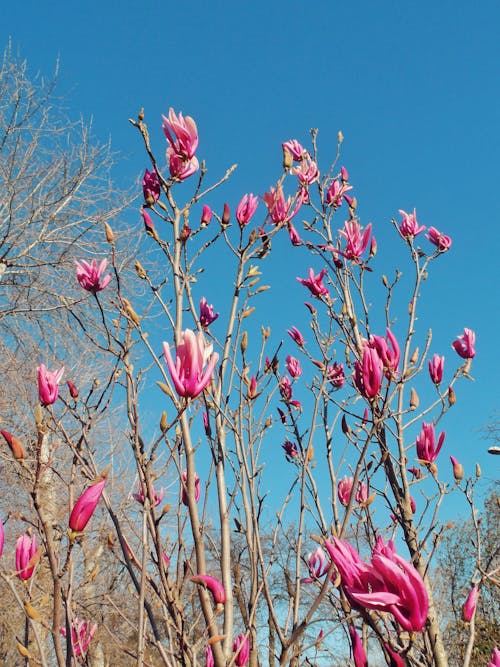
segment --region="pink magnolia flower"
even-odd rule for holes
[[[205,651],[205,667],[213,667],[215,666],[215,662],[212,649],[210,645],[207,645]]]
[[[301,161],[303,157],[307,152],[303,147],[296,139],[293,139],[282,143],[282,147],[284,151],[287,150],[291,155],[294,161],[298,162]]]
[[[292,397],[293,392],[292,390],[291,383],[290,379],[285,375],[281,380],[279,384],[279,388],[281,396],[285,401],[289,401]]]
[[[464,328],[464,334],[458,336],[456,340],[452,344],[452,346],[459,356],[465,359],[470,359],[474,357],[476,353],[474,346],[476,337],[474,331],[468,328]]]
[[[479,587],[477,584],[471,588],[463,606],[462,613],[462,617],[465,622],[470,622],[475,614],[476,609],[479,595]]]
[[[97,624],[90,625],[91,622],[80,620],[75,616],[72,622],[71,635],[74,656],[79,657],[84,656],[89,648],[90,642],[97,629]],[[66,637],[66,627],[62,627],[59,629],[61,636]]]
[[[104,490],[107,480],[105,478],[98,481],[87,488],[76,502],[72,510],[69,521],[69,526],[72,531],[77,532],[82,532],[93,514],[98,504]]]
[[[307,188],[309,185],[315,182],[319,179],[319,170],[317,164],[307,152],[305,152],[298,166],[292,168],[290,173],[297,176],[299,182],[302,186]]]
[[[384,644],[384,647],[387,652],[389,656],[390,662],[390,667],[406,667],[406,662],[402,656],[398,653],[388,644]]]
[[[402,220],[399,229],[401,235],[405,240],[409,240],[413,238],[425,230],[425,226],[419,226],[416,215],[416,209],[414,209],[413,213],[407,213],[403,210],[399,210],[399,212],[402,216]]]
[[[242,227],[249,223],[255,213],[258,206],[259,201],[258,197],[250,193],[244,195],[241,200],[236,210],[236,218],[240,226]]]
[[[342,204],[344,194],[348,191],[352,190],[352,186],[347,184],[347,178],[345,179],[334,179],[331,183],[327,191],[325,199],[327,205],[331,206],[335,209],[339,208]]]
[[[370,345],[375,348],[380,359],[381,359],[389,377],[396,375],[398,372],[398,366],[400,358],[400,349],[397,340],[389,328],[386,329],[387,339],[380,336],[372,335],[370,338]]]
[[[432,358],[428,363],[429,374],[431,379],[434,384],[439,385],[442,380],[444,369],[444,365],[445,357],[434,354]]]
[[[239,633],[236,637],[233,642],[232,651],[236,654],[234,660],[234,664],[238,667],[245,667],[249,660],[250,650],[250,646],[249,637],[243,633]]]
[[[295,379],[299,377],[302,373],[302,371],[299,360],[289,354],[286,358],[286,366],[287,370],[291,377]]]
[[[493,652],[491,660],[488,664],[488,667],[500,667],[500,651],[495,645]]]
[[[412,565],[397,554],[391,541],[386,545],[380,540],[373,552],[370,563],[363,562],[356,550],[348,543],[333,537],[333,542],[325,541],[325,546],[340,575],[342,587],[352,606],[358,609],[373,609],[378,611],[391,613],[404,630],[417,632],[423,629],[428,611],[428,597],[422,577]]]
[[[286,457],[289,459],[293,459],[297,458],[299,454],[298,452],[297,445],[294,443],[288,440],[286,440],[282,447],[284,449]]]
[[[150,236],[154,238],[158,237],[153,221],[149,213],[145,208],[141,208],[140,212],[142,217],[146,233]]]
[[[347,506],[351,497],[354,481],[353,477],[348,477],[346,476],[338,482],[338,497],[342,505]],[[362,482],[358,482],[358,485],[355,497],[356,502],[360,504],[365,502],[368,497],[368,488],[366,484]]]
[[[361,638],[360,637],[353,626],[349,626],[349,631],[351,639],[353,658],[355,667],[368,667],[368,662]]]
[[[202,297],[200,301],[199,310],[199,317],[200,323],[203,328],[207,328],[219,317],[219,313],[215,313],[213,306],[208,304],[206,298]]]
[[[462,465],[454,456],[450,456],[450,459],[452,466],[454,478],[457,482],[462,480],[464,476],[464,469]]]
[[[35,565],[29,566],[30,561],[33,559],[37,551],[37,547],[36,536],[31,537],[26,533],[19,537],[16,544],[15,561],[16,574],[20,579],[25,580],[30,579],[33,573]]]
[[[229,224],[230,220],[230,209],[229,205],[226,201],[223,206],[223,213],[221,219],[221,224],[225,226]]]
[[[64,371],[64,367],[62,367],[56,371],[48,371],[44,364],[40,364],[37,368],[39,398],[41,405],[51,405],[57,400],[59,392],[58,384],[62,378]]]
[[[218,353],[214,352],[212,344],[207,344],[202,333],[194,334],[193,330],[187,329],[181,333],[182,342],[176,348],[176,361],[175,366],[172,358],[169,345],[164,342],[163,347],[165,359],[176,390],[180,397],[195,398],[204,390],[212,378],[213,371],[219,357]]]
[[[443,444],[445,437],[445,432],[441,432],[436,447],[436,437],[433,423],[427,424],[423,421],[421,433],[417,436],[416,443],[417,458],[426,463],[431,463],[435,461]]]
[[[202,209],[201,224],[201,226],[206,226],[211,223],[212,215],[212,211],[209,205],[204,205]]]
[[[346,239],[346,246],[344,251],[336,250],[335,251],[347,259],[358,262],[361,256],[367,248],[370,238],[372,224],[367,225],[363,233],[362,232],[362,228],[356,220],[349,220],[344,223],[344,230],[339,230],[339,234]]]
[[[281,186],[277,189],[271,187],[269,191],[264,194],[262,198],[266,204],[271,221],[275,224],[277,224],[289,221],[296,215],[302,204],[302,199],[300,196],[293,207],[294,199],[290,196],[285,200]]]
[[[191,577],[191,581],[202,585],[210,591],[216,604],[224,604],[226,599],[225,589],[222,583],[216,578],[210,575],[198,574]]]
[[[189,116],[183,117],[182,113],[177,114],[170,107],[168,117],[163,114],[163,130],[173,152],[185,160],[189,160],[194,157],[198,146],[198,133],[195,121]]]
[[[383,373],[383,362],[380,358],[375,348],[365,345],[361,362],[357,361],[354,364],[354,382],[359,392],[366,398],[372,398],[376,396],[381,386]]]
[[[185,506],[189,506],[187,483],[188,483],[187,474],[186,470],[182,472],[181,478],[182,482],[181,499],[182,502]],[[195,501],[197,504],[201,496],[201,482],[199,476],[195,472],[194,477]]]
[[[290,240],[293,246],[299,246],[303,243],[301,238],[293,224],[290,222],[287,223],[287,228],[289,235]]]
[[[167,158],[169,166],[169,170],[172,177],[180,181],[182,181],[188,178],[199,170],[199,162],[196,156],[195,156],[188,160],[183,158],[170,147],[167,150]]]
[[[111,280],[111,273],[103,277],[103,274],[106,268],[107,260],[103,259],[99,265],[95,259],[89,263],[83,260],[76,262],[76,276],[79,283],[82,288],[94,294],[104,289],[108,285]]]
[[[144,197],[146,204],[153,205],[159,198],[161,193],[161,189],[159,180],[157,172],[153,169],[151,172],[146,168],[142,183]]]
[[[310,552],[306,558],[309,572],[309,577],[300,580],[303,583],[313,583],[324,575],[328,571],[329,567],[324,550],[319,546],[314,552]]]
[[[72,381],[68,380],[67,383],[66,382],[71,397],[76,400],[77,399],[79,395],[79,391],[77,387]]]
[[[164,495],[164,491],[163,487],[158,493],[152,484],[151,489],[154,505],[155,507],[159,505],[163,499]],[[145,504],[145,497],[142,485],[139,481],[138,492],[133,494],[133,498],[138,502],[143,505]]]
[[[450,237],[443,234],[433,227],[428,227],[428,234],[426,234],[426,238],[433,244],[442,252],[446,251],[452,246],[452,241]]]
[[[332,366],[328,367],[328,379],[331,383],[335,389],[341,389],[345,382],[345,377],[344,368],[342,363],[335,362]]]
[[[302,347],[304,345],[305,341],[300,331],[294,326],[292,326],[291,329],[287,330],[287,332],[290,336],[296,343],[298,345]]]
[[[319,274],[315,275],[313,270],[311,267],[309,270],[309,278],[304,279],[297,277],[297,281],[309,289],[312,295],[318,298],[322,296],[326,296],[329,294],[328,290],[322,281],[322,280],[326,273],[326,269],[322,269]]]

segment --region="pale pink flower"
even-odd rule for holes
[[[236,218],[240,226],[242,227],[249,223],[255,213],[258,206],[259,201],[258,197],[250,193],[244,195],[238,205],[236,212]]]
[[[142,183],[144,197],[146,204],[151,205],[155,203],[159,198],[161,193],[161,189],[159,180],[157,172],[153,169],[151,172],[146,168]]]
[[[181,479],[182,483],[181,496],[181,500],[184,505],[187,506],[189,505],[187,484],[187,472],[186,470],[182,472]],[[201,494],[201,482],[199,476],[195,471],[194,476],[194,489],[195,495],[194,499],[197,504],[200,500]]]
[[[69,526],[72,531],[79,532],[83,531],[94,512],[98,504],[104,490],[107,480],[108,479],[104,478],[89,486],[82,494],[76,502],[72,510],[69,521]]]
[[[474,346],[476,337],[474,331],[465,327],[463,335],[459,335],[456,340],[452,343],[452,346],[459,356],[465,359],[470,359],[474,357],[476,353]]]
[[[233,642],[232,650],[235,655],[234,664],[238,667],[245,667],[248,663],[250,652],[250,646],[249,637],[243,633],[239,633],[236,637]]]
[[[288,372],[292,378],[296,379],[302,374],[302,370],[298,359],[290,355],[286,356],[286,367]]]
[[[342,363],[335,362],[332,366],[328,367],[328,379],[331,383],[335,389],[339,389],[343,387],[346,378],[345,377],[344,368]]]
[[[445,436],[445,432],[442,432],[439,437],[437,444],[436,443],[436,436],[433,422],[429,424],[423,422],[421,433],[417,436],[416,443],[417,458],[426,463],[431,463],[435,461],[444,442]]]
[[[432,358],[428,363],[429,374],[431,379],[434,384],[439,385],[442,380],[444,369],[444,365],[445,357],[434,354]]]
[[[266,204],[271,221],[275,224],[277,224],[289,221],[296,215],[302,204],[302,199],[299,195],[294,207],[294,199],[290,196],[285,200],[281,186],[277,189],[271,187],[269,191],[264,194],[262,198]]]
[[[71,635],[73,650],[73,655],[76,657],[81,657],[85,655],[89,647],[91,640],[97,629],[97,624],[90,625],[91,622],[80,620],[76,617],[74,617],[72,622]],[[62,627],[59,629],[61,636],[66,637],[66,628]]]
[[[62,367],[56,371],[48,371],[44,364],[40,364],[37,368],[39,398],[41,405],[51,405],[57,400],[59,392],[58,384],[62,378],[64,371],[64,367]]]
[[[310,155],[306,152],[303,157],[298,166],[291,169],[290,173],[297,176],[298,180],[302,186],[307,187],[319,179],[319,170],[317,165]]]
[[[163,347],[165,359],[176,390],[180,397],[195,398],[204,390],[211,380],[214,368],[219,358],[219,354],[213,351],[213,346],[206,343],[202,333],[194,334],[193,330],[187,329],[181,333],[182,342],[176,347],[176,361],[175,366],[172,358],[169,345],[164,342]]]
[[[164,491],[163,487],[158,493],[155,489],[153,485],[151,485],[151,489],[153,501],[155,507],[159,505],[163,499],[164,495]],[[138,492],[133,494],[133,498],[138,502],[144,506],[145,501],[145,497],[142,484],[139,482],[138,488]]]
[[[292,326],[291,329],[287,330],[287,332],[290,336],[296,343],[298,345],[302,347],[303,346],[305,341],[300,331],[294,326]]]
[[[338,482],[338,497],[342,505],[347,506],[351,497],[354,481],[353,477],[348,477],[346,476]],[[368,488],[366,484],[360,481],[359,480],[355,497],[356,502],[359,504],[366,502],[368,495]]]
[[[28,567],[30,562],[36,554],[37,548],[36,536],[31,537],[26,533],[19,537],[16,544],[15,559],[15,563],[16,573],[19,578],[23,580],[27,580],[31,578],[35,565]]]
[[[368,667],[368,662],[366,654],[363,646],[363,642],[353,626],[349,625],[349,631],[351,639],[353,658],[355,667]]]
[[[208,304],[206,298],[202,297],[200,301],[199,310],[199,317],[200,323],[203,328],[207,328],[219,317],[219,313],[215,313],[213,306]]]
[[[328,290],[322,281],[322,280],[326,273],[326,269],[322,269],[319,274],[315,275],[313,270],[311,267],[309,270],[309,277],[305,279],[297,277],[297,281],[309,289],[312,295],[318,298],[329,294]]]
[[[356,220],[349,220],[344,223],[344,230],[339,230],[339,234],[346,239],[346,246],[344,251],[337,250],[333,251],[340,254],[347,259],[358,262],[361,256],[367,248],[370,238],[372,224],[369,223],[362,234],[362,228]]]
[[[406,240],[413,238],[425,230],[425,226],[419,226],[416,215],[416,209],[414,209],[413,213],[407,213],[403,210],[399,210],[399,212],[402,216],[402,220],[399,229],[401,236]]]
[[[296,139],[293,139],[282,143],[282,147],[284,151],[287,150],[292,156],[293,160],[297,162],[301,161],[303,157],[307,152],[303,147]]]
[[[479,587],[477,584],[471,588],[463,606],[462,613],[462,617],[465,622],[470,622],[475,614],[476,609],[479,595]]]
[[[202,585],[210,591],[216,604],[224,604],[226,597],[225,590],[223,584],[216,578],[210,575],[198,574],[191,577],[191,581]]]
[[[309,577],[301,579],[301,583],[313,583],[324,575],[328,571],[329,567],[324,550],[319,546],[314,552],[310,552],[306,558],[309,572]]]
[[[354,364],[354,382],[359,392],[366,398],[372,398],[376,396],[381,386],[383,374],[383,362],[380,358],[376,350],[369,345],[364,345],[362,362],[356,361]]]
[[[97,260],[93,259],[90,264],[83,260],[75,262],[76,266],[76,276],[79,283],[82,288],[94,294],[104,289],[108,285],[111,280],[111,274],[103,275],[108,261],[104,258],[98,265]]]
[[[287,228],[289,235],[290,240],[293,246],[299,246],[303,243],[298,232],[294,226],[290,221],[287,225]]]
[[[198,133],[195,121],[189,116],[183,117],[182,113],[177,114],[170,107],[168,117],[163,114],[163,130],[172,150],[183,159],[188,160],[194,157],[198,146]]]
[[[347,184],[347,179],[334,179],[331,183],[327,191],[325,199],[326,204],[333,207],[335,209],[339,208],[342,204],[343,198],[347,191],[352,190],[352,186]]]
[[[428,234],[426,234],[426,238],[433,244],[442,252],[446,251],[452,246],[452,241],[450,237],[443,234],[433,227],[428,227]]]

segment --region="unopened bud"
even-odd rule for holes
[[[110,225],[106,222],[104,223],[105,227],[105,234],[107,242],[112,245],[114,244],[115,239],[113,231]]]
[[[342,132],[342,131],[339,130],[337,135],[338,143],[341,144],[344,140],[344,136]]]
[[[224,202],[223,212],[221,220],[221,224],[224,226],[228,225],[230,220],[230,208],[228,204]]]
[[[29,652],[24,645],[23,645],[19,642],[17,642],[16,646],[19,653],[24,657],[29,658],[30,655]]]
[[[410,362],[411,364],[415,364],[417,362],[419,355],[419,348],[417,347],[412,354],[410,358]]]
[[[367,507],[371,504],[373,503],[376,498],[376,492],[374,492],[360,505],[363,507]]]
[[[351,430],[348,424],[347,423],[346,416],[344,413],[342,417],[341,424],[342,432],[347,435]]]
[[[475,474],[477,479],[479,479],[481,477],[482,473],[481,467],[480,467],[479,463],[476,463],[475,470]]]
[[[168,385],[160,381],[155,382],[159,388],[167,395],[172,398],[174,398],[174,396],[171,390]]]
[[[137,274],[139,278],[143,279],[147,279],[147,274],[144,268],[138,259],[135,262],[135,269]]]
[[[240,345],[240,349],[242,354],[244,354],[247,348],[248,344],[248,335],[246,331],[242,334]]]
[[[255,307],[249,307],[251,308],[247,308],[242,312],[241,319],[243,319],[249,316],[255,311]]]
[[[207,205],[204,205],[202,210],[201,223],[200,222],[201,227],[205,227],[206,226],[211,222],[212,216],[212,212],[211,208]]]
[[[382,275],[382,282],[385,287],[388,287],[388,281],[386,276],[384,275]]]
[[[291,153],[286,146],[283,146],[283,166],[284,170],[286,170],[290,169],[293,164],[293,157]]]
[[[24,608],[26,613],[29,618],[35,621],[39,621],[41,620],[41,616],[38,611],[34,608],[28,600],[24,600]]]
[[[419,405],[419,398],[417,393],[415,389],[411,387],[410,400],[410,408],[411,410],[415,410]]]
[[[262,326],[261,330],[263,339],[266,340],[270,337],[271,331],[271,329],[269,325],[266,329]]]
[[[448,392],[448,402],[449,406],[453,406],[455,404],[456,400],[456,395],[454,389],[450,386],[449,385]]]
[[[313,460],[314,456],[314,448],[312,444],[310,444],[307,450],[307,454],[306,459],[307,457],[307,461],[309,461]]]
[[[462,480],[464,476],[464,470],[462,465],[455,457],[451,456],[450,455],[450,460],[452,464],[454,477],[457,482]]]
[[[35,409],[35,414],[34,412],[35,419],[35,423],[37,426],[41,425],[43,417],[42,409],[40,404],[38,403]]]
[[[369,256],[370,259],[374,257],[376,257],[375,256],[377,252],[377,244],[376,239],[373,235],[371,239],[371,240]]]
[[[162,433],[165,433],[167,429],[167,414],[164,410],[161,415],[160,424],[160,429]]]

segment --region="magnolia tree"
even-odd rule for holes
[[[391,222],[405,262],[413,271],[410,283],[378,275],[371,265],[377,249],[372,225],[361,226],[348,170],[340,164],[341,133],[334,163],[320,172],[314,131],[309,150],[295,140],[283,142],[283,168],[277,182],[264,195],[245,194],[237,204],[213,211],[215,192],[230,176],[232,168],[217,182],[208,184],[205,163],[197,160],[198,136],[196,121],[171,109],[163,119],[167,166],[152,147],[142,111],[132,123],[142,138],[149,162],[143,181],[144,202],[141,212],[150,252],[136,261],[136,273],[144,289],[141,299],[133,299],[123,281],[115,247],[121,232],[104,225],[109,254],[98,261],[82,257],[68,281],[78,282],[98,316],[90,328],[82,317],[75,317],[83,336],[95,346],[95,358],[112,358],[108,380],[81,387],[76,377],[62,392],[63,370],[38,365],[38,399],[33,404],[35,444],[28,452],[13,432],[1,431],[30,488],[31,512],[20,517],[8,506],[1,574],[26,619],[25,632],[12,636],[20,653],[35,664],[126,664],[184,666],[368,664],[447,666],[448,660],[432,590],[433,558],[446,527],[439,522],[439,509],[447,493],[465,493],[474,513],[474,490],[480,472],[467,479],[459,460],[441,451],[446,445],[441,423],[455,402],[455,383],[469,378],[476,345],[473,329],[449,333],[453,356],[431,348],[432,334],[417,329],[420,293],[434,262],[451,250],[451,238],[440,230],[419,224],[415,211]],[[271,327],[259,317],[259,298],[267,298],[261,275],[273,281],[273,246],[284,238],[310,269],[289,286],[306,297],[308,320]],[[132,482],[123,490],[113,461],[90,440],[95,416],[116,403],[123,406],[127,426],[115,437],[128,441],[135,465],[124,473]],[[486,559],[477,543],[470,593],[463,601],[468,641],[462,664],[469,665],[475,638],[474,615],[483,584],[497,581],[498,561]],[[214,308],[210,266],[224,266],[224,294]],[[45,507],[40,487],[48,473],[58,490],[58,508]],[[50,584],[41,596],[37,579],[43,571]],[[491,665],[500,665],[500,655],[492,643]],[[43,448],[48,435],[57,446]],[[62,462],[63,447],[72,454]]]

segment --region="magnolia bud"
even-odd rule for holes
[[[246,331],[242,334],[240,345],[240,349],[242,354],[244,354],[247,348],[248,344],[248,335]]]
[[[480,463],[476,463],[475,470],[475,474],[477,479],[479,479],[481,477],[482,473],[481,468],[479,464]]]
[[[283,166],[284,170],[286,170],[290,169],[293,164],[293,157],[290,151],[284,146],[283,147]]]
[[[339,130],[337,135],[338,143],[340,144],[342,143],[344,139],[344,135],[343,135],[342,131]]]
[[[419,398],[417,392],[412,386],[410,396],[410,408],[411,410],[415,410],[419,405]]]
[[[167,429],[167,414],[164,410],[161,415],[160,424],[160,430],[163,432],[161,433],[165,433]]]
[[[141,263],[137,259],[135,262],[135,269],[137,274],[139,278],[143,279],[147,279],[147,274],[144,268]]]
[[[229,224],[230,218],[230,209],[228,204],[224,202],[223,213],[221,220],[221,224],[225,226]]]
[[[341,427],[344,434],[348,434],[350,431],[351,430],[347,422],[345,414],[343,414],[341,423]]]
[[[454,405],[456,401],[456,395],[454,389],[450,386],[448,389],[448,403],[450,407]]]
[[[110,225],[106,222],[105,223],[105,232],[106,240],[107,240],[109,244],[113,245],[115,239],[114,234]]]
[[[411,364],[415,364],[417,362],[419,355],[419,348],[417,347],[412,354],[409,361],[410,361]]]
[[[464,476],[464,470],[462,464],[459,463],[457,459],[452,456],[450,456],[450,460],[452,464],[454,477],[457,482],[462,480]]]

